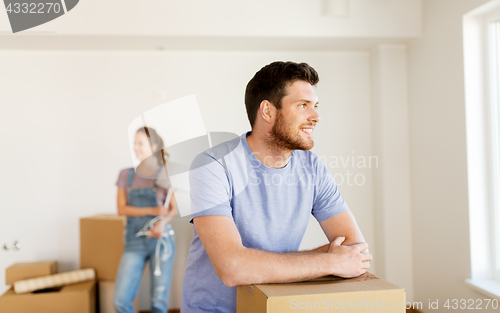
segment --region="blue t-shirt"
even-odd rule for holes
[[[277,169],[268,167],[258,160],[249,147],[247,140],[248,132],[240,137],[216,146],[198,155],[191,166],[190,177],[192,219],[199,216],[220,215],[231,217],[235,223],[245,247],[278,252],[298,251],[311,214],[320,222],[349,209],[341,195],[329,171],[316,154],[310,151],[294,150],[287,166]],[[236,287],[226,287],[214,270],[210,259],[193,226],[194,236],[190,248],[182,286],[183,293],[181,311],[190,313],[207,312],[236,313]]]

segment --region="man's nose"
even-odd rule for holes
[[[310,117],[309,119],[311,122],[318,123],[320,120],[321,119],[316,109],[313,109],[313,113]]]

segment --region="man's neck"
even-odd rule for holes
[[[254,154],[257,159],[261,162],[268,167],[273,168],[282,168],[286,166],[290,160],[291,155],[293,150],[284,149],[276,146],[271,143],[267,138],[265,134],[256,133],[253,131],[247,138],[248,144],[251,150]]]

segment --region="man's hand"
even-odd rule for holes
[[[372,259],[372,255],[367,252],[360,252],[368,248],[368,244],[364,242],[346,246],[340,245],[345,241],[345,237],[341,236],[334,239],[330,244],[328,252],[332,257],[332,274],[338,276],[347,278],[356,277],[365,273],[370,267],[370,262]]]
[[[160,239],[162,237],[166,223],[165,224],[162,220],[158,220],[154,225],[149,231],[148,237]]]

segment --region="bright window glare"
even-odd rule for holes
[[[500,20],[491,22],[492,35],[490,37],[491,52],[492,72],[490,75],[491,96],[490,103],[491,124],[490,133],[491,138],[490,142],[491,148],[491,167],[492,173],[491,186],[493,206],[493,214],[494,224],[493,233],[494,239],[493,246],[495,250],[495,271],[494,276],[497,281],[500,281],[500,187],[500,149],[500,114],[500,62]]]

